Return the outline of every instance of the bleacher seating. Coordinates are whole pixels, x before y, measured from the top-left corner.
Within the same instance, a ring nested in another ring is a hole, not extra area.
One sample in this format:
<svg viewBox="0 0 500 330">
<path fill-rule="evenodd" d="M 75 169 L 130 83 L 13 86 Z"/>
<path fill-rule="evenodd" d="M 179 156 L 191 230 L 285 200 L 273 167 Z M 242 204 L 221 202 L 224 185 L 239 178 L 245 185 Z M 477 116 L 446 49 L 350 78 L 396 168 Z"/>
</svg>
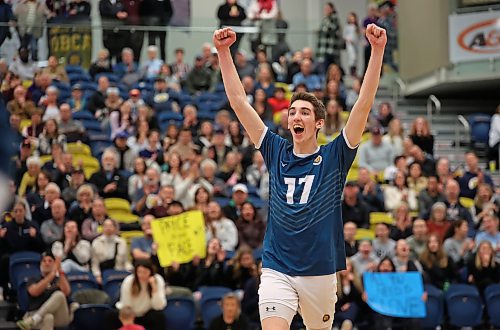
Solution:
<svg viewBox="0 0 500 330">
<path fill-rule="evenodd" d="M 172 330 L 188 330 L 193 328 L 196 318 L 196 307 L 193 298 L 187 297 L 182 297 L 170 296 L 168 298 L 168 302 L 167 306 L 164 310 L 165 315 L 167 323 L 167 329 Z"/>
<path fill-rule="evenodd" d="M 463 284 L 451 284 L 448 289 L 445 295 L 446 304 L 449 317 L 450 324 L 459 327 L 474 327 L 482 324 L 483 306 L 482 301 L 478 290 L 475 286 Z"/>
</svg>

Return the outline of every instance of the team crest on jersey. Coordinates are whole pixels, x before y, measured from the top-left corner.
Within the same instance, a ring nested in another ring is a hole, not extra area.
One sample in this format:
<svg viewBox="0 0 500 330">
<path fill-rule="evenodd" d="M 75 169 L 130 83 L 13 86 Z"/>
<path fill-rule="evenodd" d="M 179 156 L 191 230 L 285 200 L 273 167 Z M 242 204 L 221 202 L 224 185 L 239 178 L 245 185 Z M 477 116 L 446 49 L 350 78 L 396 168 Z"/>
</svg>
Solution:
<svg viewBox="0 0 500 330">
<path fill-rule="evenodd" d="M 322 157 L 323 156 L 319 155 L 314 159 L 313 164 L 313 165 L 317 165 L 321 164 L 322 160 Z"/>
<path fill-rule="evenodd" d="M 330 317 L 330 315 L 329 314 L 325 314 L 323 317 L 323 322 L 325 322 L 329 321 Z"/>
</svg>

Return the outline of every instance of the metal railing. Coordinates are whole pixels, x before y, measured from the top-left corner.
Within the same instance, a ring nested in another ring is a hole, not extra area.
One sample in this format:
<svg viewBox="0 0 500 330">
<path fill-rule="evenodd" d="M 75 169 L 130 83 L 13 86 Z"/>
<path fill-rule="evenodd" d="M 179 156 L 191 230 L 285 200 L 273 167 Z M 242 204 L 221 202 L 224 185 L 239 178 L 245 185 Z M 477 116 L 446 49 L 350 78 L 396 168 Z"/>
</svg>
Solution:
<svg viewBox="0 0 500 330">
<path fill-rule="evenodd" d="M 462 141 L 462 137 L 470 138 L 470 125 L 466 118 L 462 115 L 458 115 L 457 117 L 457 121 L 455 124 L 455 148 L 460 148 L 461 146 Z M 469 144 L 471 140 L 467 140 L 466 143 Z"/>
<path fill-rule="evenodd" d="M 396 77 L 393 82 L 393 90 L 392 88 L 393 94 L 393 100 L 394 104 L 398 104 L 397 103 L 400 99 L 401 95 L 405 93 L 406 89 L 406 85 L 404 81 L 399 77 Z"/>
<path fill-rule="evenodd" d="M 433 110 L 435 107 L 435 113 L 439 115 L 441 111 L 441 103 L 439 99 L 433 94 L 430 94 L 427 100 L 427 119 L 432 128 L 432 124 Z"/>
</svg>

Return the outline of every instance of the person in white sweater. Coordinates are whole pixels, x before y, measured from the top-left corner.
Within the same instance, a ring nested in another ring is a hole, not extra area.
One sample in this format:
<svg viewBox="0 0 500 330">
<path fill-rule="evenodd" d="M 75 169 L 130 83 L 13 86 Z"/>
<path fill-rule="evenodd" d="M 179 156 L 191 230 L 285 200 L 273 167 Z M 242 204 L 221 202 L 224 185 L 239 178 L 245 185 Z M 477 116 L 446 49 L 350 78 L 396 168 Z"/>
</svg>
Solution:
<svg viewBox="0 0 500 330">
<path fill-rule="evenodd" d="M 162 330 L 166 329 L 166 322 L 163 310 L 167 306 L 166 293 L 166 288 L 164 280 L 161 276 L 155 273 L 153 265 L 149 259 L 140 259 L 135 262 L 134 272 L 123 280 L 120 291 L 120 299 L 116 304 L 117 310 L 111 310 L 106 314 L 104 322 L 104 329 L 114 330 L 119 329 L 122 325 L 119 319 L 119 310 L 127 306 L 131 308 L 136 316 L 135 320 L 135 324 L 141 325 L 149 330 Z"/>
<path fill-rule="evenodd" d="M 64 225 L 63 235 L 62 239 L 53 243 L 51 249 L 54 256 L 62 258 L 61 267 L 65 273 L 69 273 L 73 271 L 78 271 L 85 272 L 89 271 L 89 265 L 92 253 L 91 245 L 89 241 L 82 239 L 78 229 L 77 221 L 72 220 L 68 220 Z"/>
<path fill-rule="evenodd" d="M 223 250 L 228 251 L 234 251 L 238 243 L 238 231 L 236 226 L 234 222 L 228 218 L 224 217 L 220 206 L 217 202 L 213 201 L 208 204 L 208 212 L 206 218 L 206 241 L 208 242 L 213 238 L 217 238 L 220 242 Z"/>
<path fill-rule="evenodd" d="M 92 261 L 91 266 L 92 272 L 99 284 L 102 284 L 102 272 L 107 269 L 122 270 L 131 270 L 132 266 L 129 261 L 126 241 L 122 238 L 118 236 L 118 225 L 113 219 L 106 219 L 103 224 L 103 233 L 92 242 Z"/>
</svg>

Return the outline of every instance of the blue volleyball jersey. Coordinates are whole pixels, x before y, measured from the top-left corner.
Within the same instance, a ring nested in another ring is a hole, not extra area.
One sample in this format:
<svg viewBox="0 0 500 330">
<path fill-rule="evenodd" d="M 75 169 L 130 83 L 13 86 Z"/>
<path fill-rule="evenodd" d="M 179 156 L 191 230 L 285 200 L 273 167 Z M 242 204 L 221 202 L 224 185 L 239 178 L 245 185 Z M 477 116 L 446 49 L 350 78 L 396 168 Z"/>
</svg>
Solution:
<svg viewBox="0 0 500 330">
<path fill-rule="evenodd" d="M 263 266 L 291 276 L 315 276 L 331 274 L 339 270 L 345 269 L 345 251 L 341 210 L 341 198 L 347 174 L 358 150 L 349 146 L 343 131 L 338 137 L 328 144 L 320 147 L 314 154 L 303 156 L 294 154 L 292 144 L 266 128 L 257 147 L 261 152 L 269 172 L 269 214 L 263 249 Z"/>
</svg>

